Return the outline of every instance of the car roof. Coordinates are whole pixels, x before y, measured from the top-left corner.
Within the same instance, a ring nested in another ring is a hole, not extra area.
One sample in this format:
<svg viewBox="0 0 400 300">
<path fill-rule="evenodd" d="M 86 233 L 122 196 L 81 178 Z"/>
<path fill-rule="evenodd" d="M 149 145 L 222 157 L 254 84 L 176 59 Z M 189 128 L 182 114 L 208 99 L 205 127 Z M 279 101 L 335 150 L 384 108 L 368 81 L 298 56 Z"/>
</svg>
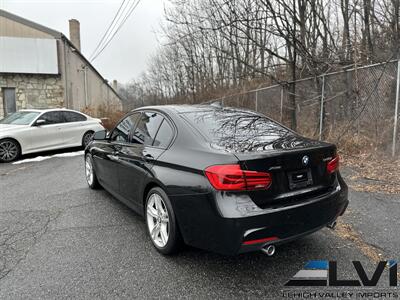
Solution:
<svg viewBox="0 0 400 300">
<path fill-rule="evenodd" d="M 232 111 L 252 113 L 256 114 L 256 112 L 249 110 L 244 109 L 242 108 L 228 107 L 224 107 L 218 104 L 197 104 L 193 105 L 184 104 L 180 105 L 162 105 L 146 106 L 138 108 L 132 111 L 151 110 L 158 110 L 168 112 L 168 111 L 173 112 L 179 114 L 194 112 L 208 111 L 227 110 Z"/>
<path fill-rule="evenodd" d="M 33 112 L 38 112 L 43 113 L 43 112 L 60 111 L 67 111 L 76 112 L 81 114 L 85 114 L 79 111 L 63 108 L 52 108 L 50 109 L 21 109 L 18 111 Z"/>
<path fill-rule="evenodd" d="M 21 112 L 42 112 L 42 110 L 36 109 L 21 109 L 17 111 Z"/>
</svg>

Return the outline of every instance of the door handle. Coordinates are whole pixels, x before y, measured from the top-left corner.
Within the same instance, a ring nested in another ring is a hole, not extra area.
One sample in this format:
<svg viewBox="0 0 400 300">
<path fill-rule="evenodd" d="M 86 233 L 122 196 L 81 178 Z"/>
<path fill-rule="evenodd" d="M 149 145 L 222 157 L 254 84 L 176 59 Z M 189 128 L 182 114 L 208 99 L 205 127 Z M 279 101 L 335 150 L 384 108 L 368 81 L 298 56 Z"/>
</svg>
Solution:
<svg viewBox="0 0 400 300">
<path fill-rule="evenodd" d="M 150 154 L 146 154 L 144 157 L 145 160 L 148 161 L 154 161 L 154 157 Z"/>
<path fill-rule="evenodd" d="M 119 161 L 120 159 L 118 155 L 108 155 L 108 158 L 113 161 Z"/>
</svg>

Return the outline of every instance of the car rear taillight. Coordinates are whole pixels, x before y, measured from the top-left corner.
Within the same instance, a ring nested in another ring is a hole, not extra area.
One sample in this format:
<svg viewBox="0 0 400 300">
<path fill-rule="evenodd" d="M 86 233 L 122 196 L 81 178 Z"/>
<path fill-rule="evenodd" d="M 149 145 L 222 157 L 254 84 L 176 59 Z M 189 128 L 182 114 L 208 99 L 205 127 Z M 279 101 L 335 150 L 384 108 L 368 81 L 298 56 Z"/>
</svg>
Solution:
<svg viewBox="0 0 400 300">
<path fill-rule="evenodd" d="M 327 171 L 330 175 L 331 174 L 335 172 L 338 171 L 339 167 L 339 157 L 337 154 L 334 158 L 327 162 Z"/>
<path fill-rule="evenodd" d="M 213 187 L 218 190 L 231 191 L 242 191 L 249 190 L 268 189 L 272 182 L 272 178 L 270 173 L 244 170 L 241 169 L 240 165 L 235 164 L 233 165 L 216 165 L 206 168 L 205 174 L 208 179 Z"/>
</svg>

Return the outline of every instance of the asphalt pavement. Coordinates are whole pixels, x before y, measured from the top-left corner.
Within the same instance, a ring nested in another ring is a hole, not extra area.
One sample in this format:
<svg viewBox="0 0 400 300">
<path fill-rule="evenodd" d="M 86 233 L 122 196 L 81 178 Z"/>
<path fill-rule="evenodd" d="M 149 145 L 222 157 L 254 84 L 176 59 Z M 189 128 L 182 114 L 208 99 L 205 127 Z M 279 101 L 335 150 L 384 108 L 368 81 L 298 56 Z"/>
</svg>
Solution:
<svg viewBox="0 0 400 300">
<path fill-rule="evenodd" d="M 182 298 L 196 299 L 265 298 L 277 299 L 296 291 L 309 292 L 321 291 L 346 292 L 356 291 L 351 288 L 326 288 L 306 287 L 299 289 L 285 287 L 284 284 L 311 260 L 337 260 L 341 278 L 354 278 L 356 274 L 350 261 L 357 260 L 370 271 L 375 269 L 376 263 L 365 250 L 378 251 L 382 259 L 396 259 L 399 246 L 400 211 L 399 196 L 365 193 L 350 191 L 350 207 L 342 222 L 350 225 L 359 237 L 357 241 L 327 228 L 293 243 L 278 247 L 275 256 L 269 257 L 259 252 L 227 257 L 185 246 L 177 255 L 166 257 L 159 254 L 153 247 L 147 235 L 144 220 L 103 190 L 93 191 L 88 188 L 84 176 L 83 155 L 76 152 L 76 156 L 54 157 L 40 161 L 23 162 L 19 164 L 0 164 L 0 299 L 50 299 L 77 298 L 81 299 Z M 384 284 L 378 290 L 384 293 L 398 291 Z"/>
</svg>

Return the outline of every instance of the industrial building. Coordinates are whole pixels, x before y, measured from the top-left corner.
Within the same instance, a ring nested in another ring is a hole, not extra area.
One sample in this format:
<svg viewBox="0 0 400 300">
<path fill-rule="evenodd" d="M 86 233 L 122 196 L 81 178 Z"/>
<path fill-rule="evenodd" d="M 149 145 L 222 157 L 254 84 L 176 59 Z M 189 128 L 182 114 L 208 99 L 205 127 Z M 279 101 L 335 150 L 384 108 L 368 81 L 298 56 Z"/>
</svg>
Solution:
<svg viewBox="0 0 400 300">
<path fill-rule="evenodd" d="M 79 110 L 90 110 L 94 113 L 107 110 L 121 110 L 121 99 L 116 90 L 116 80 L 112 87 L 81 53 L 80 24 L 78 20 L 73 19 L 69 21 L 70 38 L 59 32 L 0 9 L 0 119 L 6 115 L 20 109 L 31 108 L 49 108 L 64 107 Z"/>
</svg>

